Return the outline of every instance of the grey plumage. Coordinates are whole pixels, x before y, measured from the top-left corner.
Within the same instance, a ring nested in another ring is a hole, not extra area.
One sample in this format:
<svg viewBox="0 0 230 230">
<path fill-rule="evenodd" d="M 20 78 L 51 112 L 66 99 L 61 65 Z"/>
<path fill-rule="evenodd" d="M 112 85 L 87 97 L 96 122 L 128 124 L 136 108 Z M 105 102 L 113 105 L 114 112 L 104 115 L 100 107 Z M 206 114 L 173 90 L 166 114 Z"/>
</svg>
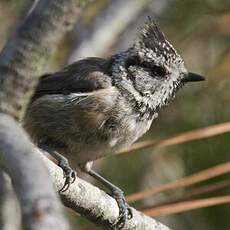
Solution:
<svg viewBox="0 0 230 230">
<path fill-rule="evenodd" d="M 142 30 L 138 39 L 133 46 L 126 51 L 113 56 L 107 60 L 98 58 L 89 58 L 70 65 L 60 72 L 44 76 L 41 80 L 28 111 L 24 121 L 24 126 L 36 142 L 41 142 L 50 143 L 59 149 L 60 145 L 61 152 L 81 163 L 97 159 L 97 158 L 115 151 L 134 142 L 148 130 L 153 119 L 156 118 L 161 107 L 167 104 L 174 96 L 176 91 L 182 84 L 181 80 L 187 72 L 182 59 L 170 44 L 154 22 L 150 20 L 146 24 Z"/>
<path fill-rule="evenodd" d="M 79 164 L 85 164 L 98 158 L 114 152 L 121 148 L 134 142 L 150 128 L 152 122 L 158 115 L 159 110 L 175 97 L 177 90 L 185 83 L 184 79 L 203 80 L 200 76 L 190 75 L 193 77 L 188 78 L 189 74 L 185 67 L 183 60 L 168 41 L 155 23 L 150 19 L 142 29 L 138 38 L 132 47 L 107 59 L 95 58 L 91 58 L 85 59 L 68 66 L 61 71 L 56 73 L 46 75 L 42 77 L 25 117 L 23 123 L 25 128 L 36 143 L 50 145 L 56 150 L 68 158 L 73 160 Z"/>
</svg>

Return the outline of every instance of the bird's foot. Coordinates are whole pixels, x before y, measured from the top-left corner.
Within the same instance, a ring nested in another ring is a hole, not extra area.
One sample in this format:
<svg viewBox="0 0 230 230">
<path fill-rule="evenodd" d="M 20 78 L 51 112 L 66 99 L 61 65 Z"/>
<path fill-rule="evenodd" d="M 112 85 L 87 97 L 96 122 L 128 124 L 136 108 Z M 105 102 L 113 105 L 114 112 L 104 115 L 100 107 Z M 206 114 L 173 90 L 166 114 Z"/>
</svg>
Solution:
<svg viewBox="0 0 230 230">
<path fill-rule="evenodd" d="M 110 194 L 117 202 L 119 209 L 119 216 L 117 221 L 114 225 L 114 228 L 117 230 L 122 229 L 128 220 L 132 218 L 132 211 L 127 203 L 125 199 L 124 192 L 118 188 L 115 189 L 114 188 L 111 194 Z"/>
<path fill-rule="evenodd" d="M 118 219 L 114 225 L 113 224 L 113 228 L 116 230 L 119 230 L 123 228 L 128 220 L 132 218 L 133 216 L 132 210 L 130 208 L 127 203 L 125 199 L 124 192 L 116 186 L 107 180 L 89 167 L 89 168 L 87 167 L 83 168 L 85 171 L 87 173 L 104 185 L 110 191 L 109 195 L 113 197 L 117 202 L 119 209 L 119 215 Z"/>
<path fill-rule="evenodd" d="M 58 191 L 60 192 L 64 192 L 68 190 L 70 186 L 76 179 L 77 174 L 76 171 L 73 170 L 70 166 L 68 162 L 63 159 L 59 161 L 58 166 L 62 168 L 65 180 L 63 187 Z"/>
<path fill-rule="evenodd" d="M 77 173 L 70 167 L 68 159 L 63 156 L 63 155 L 56 151 L 54 147 L 52 145 L 48 144 L 41 144 L 41 143 L 37 146 L 43 150 L 47 151 L 58 163 L 58 166 L 62 168 L 65 180 L 63 187 L 58 191 L 61 192 L 65 192 L 76 179 Z"/>
</svg>

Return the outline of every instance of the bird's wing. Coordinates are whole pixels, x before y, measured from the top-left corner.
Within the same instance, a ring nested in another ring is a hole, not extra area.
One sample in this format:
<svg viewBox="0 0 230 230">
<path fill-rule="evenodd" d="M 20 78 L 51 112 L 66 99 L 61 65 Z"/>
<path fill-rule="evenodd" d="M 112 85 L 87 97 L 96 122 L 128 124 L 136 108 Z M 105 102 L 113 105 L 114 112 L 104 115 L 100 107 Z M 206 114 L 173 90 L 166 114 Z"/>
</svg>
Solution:
<svg viewBox="0 0 230 230">
<path fill-rule="evenodd" d="M 40 97 L 45 95 L 56 94 L 63 94 L 67 95 L 71 93 L 86 93 L 94 91 L 100 89 L 104 89 L 112 86 L 111 81 L 108 63 L 104 59 L 96 58 L 89 58 L 74 63 L 74 64 L 68 66 L 61 71 L 53 74 L 47 74 L 41 77 L 34 94 L 32 101 L 33 101 Z"/>
</svg>

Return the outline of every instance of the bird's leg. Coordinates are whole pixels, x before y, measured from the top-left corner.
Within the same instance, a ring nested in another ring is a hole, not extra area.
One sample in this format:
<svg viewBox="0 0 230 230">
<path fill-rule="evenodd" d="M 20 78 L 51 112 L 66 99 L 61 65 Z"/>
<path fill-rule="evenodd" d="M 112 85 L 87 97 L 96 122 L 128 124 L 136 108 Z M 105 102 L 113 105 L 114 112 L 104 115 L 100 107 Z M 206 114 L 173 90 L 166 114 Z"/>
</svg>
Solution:
<svg viewBox="0 0 230 230">
<path fill-rule="evenodd" d="M 119 217 L 117 222 L 114 227 L 116 228 L 114 229 L 122 229 L 128 219 L 132 218 L 132 212 L 127 203 L 125 199 L 124 192 L 119 188 L 110 182 L 93 170 L 91 168 L 92 164 L 93 163 L 89 162 L 85 164 L 80 166 L 83 171 L 91 176 L 102 184 L 110 191 L 110 195 L 116 200 L 119 208 Z"/>
<path fill-rule="evenodd" d="M 65 182 L 63 186 L 59 191 L 60 192 L 65 192 L 75 180 L 76 178 L 76 171 L 75 171 L 70 167 L 68 159 L 66 158 L 58 152 L 52 146 L 48 145 L 40 144 L 39 147 L 40 148 L 43 150 L 44 150 L 50 154 L 56 161 L 57 159 L 58 164 L 57 165 L 62 168 L 64 174 Z"/>
</svg>

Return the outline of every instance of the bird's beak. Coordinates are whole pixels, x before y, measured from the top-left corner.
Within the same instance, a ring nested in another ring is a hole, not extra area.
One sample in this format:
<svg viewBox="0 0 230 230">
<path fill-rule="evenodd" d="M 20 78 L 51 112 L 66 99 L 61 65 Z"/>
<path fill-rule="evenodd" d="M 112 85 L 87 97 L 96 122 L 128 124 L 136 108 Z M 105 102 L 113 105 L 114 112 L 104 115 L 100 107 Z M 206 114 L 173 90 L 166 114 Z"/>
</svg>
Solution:
<svg viewBox="0 0 230 230">
<path fill-rule="evenodd" d="M 182 80 L 183 83 L 190 82 L 200 81 L 204 81 L 206 79 L 202 76 L 194 73 L 189 72 L 188 74 L 184 75 L 183 79 Z"/>
</svg>

